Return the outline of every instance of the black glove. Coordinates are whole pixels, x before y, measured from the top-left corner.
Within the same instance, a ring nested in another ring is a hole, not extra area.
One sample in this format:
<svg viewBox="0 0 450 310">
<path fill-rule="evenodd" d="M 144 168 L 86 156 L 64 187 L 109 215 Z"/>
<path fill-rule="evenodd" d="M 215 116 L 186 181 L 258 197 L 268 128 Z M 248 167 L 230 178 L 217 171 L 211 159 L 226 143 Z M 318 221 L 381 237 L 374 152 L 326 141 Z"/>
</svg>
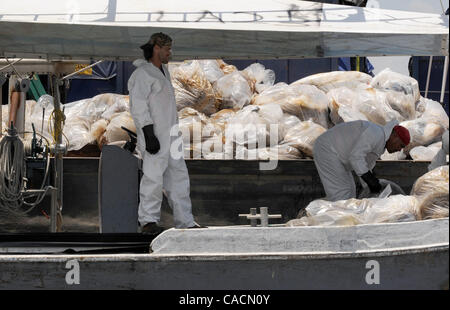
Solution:
<svg viewBox="0 0 450 310">
<path fill-rule="evenodd" d="M 146 150 L 151 154 L 155 154 L 160 150 L 160 146 L 159 141 L 155 135 L 153 129 L 153 125 L 148 125 L 142 128 L 144 134 L 146 146 Z"/>
<path fill-rule="evenodd" d="M 371 171 L 368 171 L 368 172 L 362 175 L 361 177 L 367 184 L 369 188 L 372 193 L 378 193 L 381 191 L 382 187 L 379 181 Z"/>
</svg>

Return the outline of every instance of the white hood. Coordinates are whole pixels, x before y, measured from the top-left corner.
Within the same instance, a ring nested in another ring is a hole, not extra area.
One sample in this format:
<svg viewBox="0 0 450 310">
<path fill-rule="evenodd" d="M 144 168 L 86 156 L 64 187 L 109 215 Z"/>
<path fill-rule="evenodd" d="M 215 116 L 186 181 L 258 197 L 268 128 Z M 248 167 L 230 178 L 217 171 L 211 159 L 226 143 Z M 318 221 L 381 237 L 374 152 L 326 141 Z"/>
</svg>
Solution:
<svg viewBox="0 0 450 310">
<path fill-rule="evenodd" d="M 134 61 L 133 60 L 133 64 L 135 67 L 139 67 L 143 65 L 148 64 L 148 63 L 149 62 L 144 59 L 138 59 Z"/>
</svg>

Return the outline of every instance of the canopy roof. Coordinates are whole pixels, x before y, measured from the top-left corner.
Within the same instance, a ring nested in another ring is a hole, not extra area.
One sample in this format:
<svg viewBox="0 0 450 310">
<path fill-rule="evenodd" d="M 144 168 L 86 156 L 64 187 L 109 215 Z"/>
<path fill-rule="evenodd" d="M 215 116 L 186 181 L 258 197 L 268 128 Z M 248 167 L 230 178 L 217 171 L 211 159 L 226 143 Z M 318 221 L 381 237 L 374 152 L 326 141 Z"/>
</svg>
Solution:
<svg viewBox="0 0 450 310">
<path fill-rule="evenodd" d="M 3 0 L 0 4 L 0 56 L 57 59 L 106 59 L 129 60 L 143 56 L 139 46 L 148 41 L 151 33 L 163 31 L 174 39 L 173 60 L 222 58 L 227 59 L 263 59 L 286 58 L 403 55 L 448 55 L 448 16 L 434 14 L 365 8 L 293 0 L 223 1 L 195 1 L 173 0 L 163 2 L 131 0 L 49 0 L 44 2 L 32 0 Z"/>
</svg>

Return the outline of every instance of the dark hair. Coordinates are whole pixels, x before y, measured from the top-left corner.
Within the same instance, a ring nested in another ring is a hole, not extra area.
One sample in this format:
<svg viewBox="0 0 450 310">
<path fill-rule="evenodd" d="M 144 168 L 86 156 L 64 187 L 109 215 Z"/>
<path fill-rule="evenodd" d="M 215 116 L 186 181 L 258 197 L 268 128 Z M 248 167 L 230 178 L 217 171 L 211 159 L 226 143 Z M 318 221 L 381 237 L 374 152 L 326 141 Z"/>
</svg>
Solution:
<svg viewBox="0 0 450 310">
<path fill-rule="evenodd" d="M 172 38 L 169 36 L 161 32 L 157 33 L 154 33 L 150 38 L 148 42 L 140 47 L 142 49 L 144 53 L 144 57 L 146 60 L 150 59 L 153 55 L 153 48 L 156 44 L 161 47 L 167 45 L 171 45 L 172 43 Z"/>
<path fill-rule="evenodd" d="M 153 54 L 153 49 L 154 45 L 146 45 L 143 49 L 143 53 L 145 61 L 146 60 L 150 60 L 148 59 L 152 58 Z"/>
</svg>

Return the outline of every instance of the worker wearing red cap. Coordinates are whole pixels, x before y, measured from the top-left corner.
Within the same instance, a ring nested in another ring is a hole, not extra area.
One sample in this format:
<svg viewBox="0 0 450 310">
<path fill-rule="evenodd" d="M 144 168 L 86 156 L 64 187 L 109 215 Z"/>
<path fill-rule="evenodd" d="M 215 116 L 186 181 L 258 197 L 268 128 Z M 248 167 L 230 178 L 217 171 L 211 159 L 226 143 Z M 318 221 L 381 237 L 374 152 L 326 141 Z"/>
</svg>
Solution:
<svg viewBox="0 0 450 310">
<path fill-rule="evenodd" d="M 409 132 L 406 128 L 399 126 L 397 121 L 388 122 L 384 127 L 367 121 L 360 120 L 339 124 L 328 130 L 317 139 L 314 145 L 314 161 L 326 193 L 326 200 L 333 201 L 355 198 L 356 194 L 356 188 L 352 172 L 353 171 L 366 183 L 372 193 L 377 193 L 381 191 L 381 186 L 379 181 L 372 172 L 376 162 L 386 150 L 390 153 L 398 152 L 410 143 L 410 136 Z"/>
</svg>

